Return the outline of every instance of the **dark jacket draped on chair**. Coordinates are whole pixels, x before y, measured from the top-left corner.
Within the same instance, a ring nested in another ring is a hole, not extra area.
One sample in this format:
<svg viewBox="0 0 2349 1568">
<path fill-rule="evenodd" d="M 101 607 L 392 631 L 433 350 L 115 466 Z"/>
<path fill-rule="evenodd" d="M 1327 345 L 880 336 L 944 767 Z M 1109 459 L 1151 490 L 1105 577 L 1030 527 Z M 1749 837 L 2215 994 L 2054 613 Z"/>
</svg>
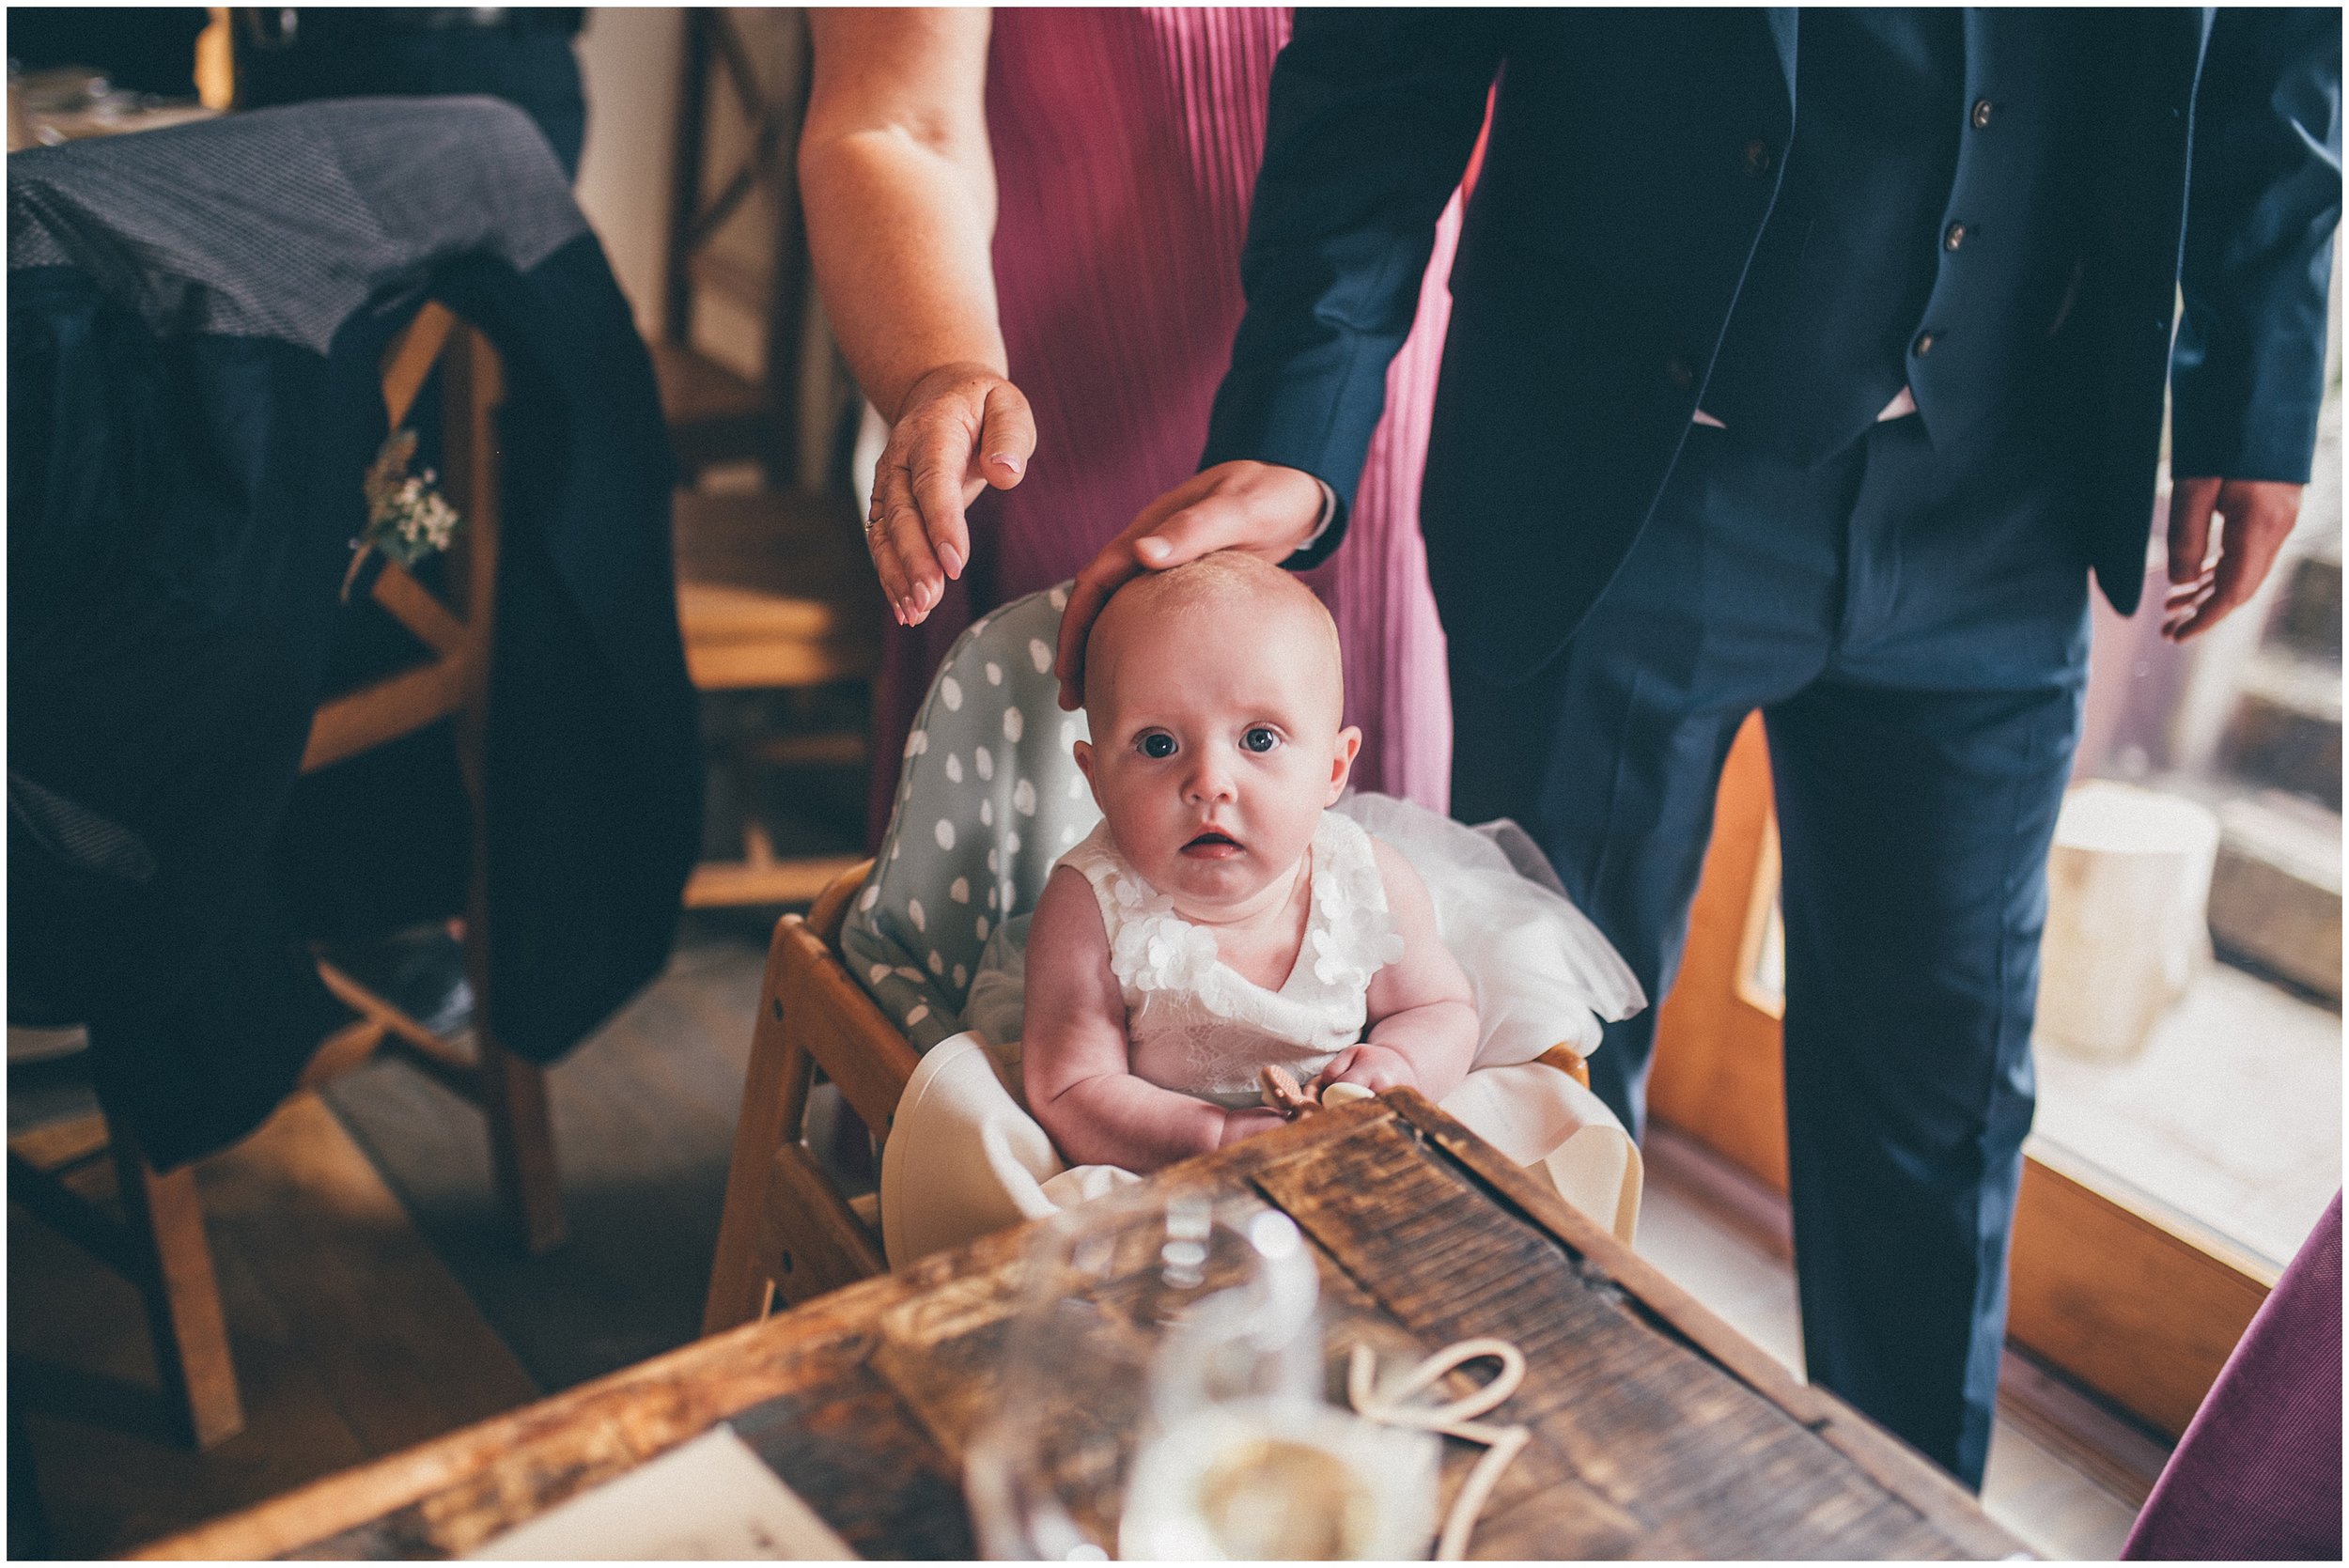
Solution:
<svg viewBox="0 0 2349 1568">
<path fill-rule="evenodd" d="M 350 1017 L 320 986 L 284 882 L 284 840 L 311 712 L 327 690 L 331 653 L 366 599 L 337 594 L 366 516 L 359 478 L 387 433 L 378 361 L 428 295 L 474 322 L 501 351 L 507 392 L 498 436 L 505 479 L 487 763 L 490 1021 L 504 1045 L 539 1062 L 563 1054 L 662 968 L 698 838 L 700 784 L 695 711 L 676 622 L 669 539 L 671 462 L 649 365 L 624 300 L 546 145 L 519 110 L 488 99 L 309 104 L 9 157 L 9 1005 L 13 1021 L 88 1024 L 101 1095 L 163 1166 L 221 1147 L 256 1126 L 288 1090 L 320 1037 Z M 393 795 L 334 803 L 381 817 L 356 826 L 446 876 L 443 914 L 461 908 L 463 823 Z"/>
</svg>

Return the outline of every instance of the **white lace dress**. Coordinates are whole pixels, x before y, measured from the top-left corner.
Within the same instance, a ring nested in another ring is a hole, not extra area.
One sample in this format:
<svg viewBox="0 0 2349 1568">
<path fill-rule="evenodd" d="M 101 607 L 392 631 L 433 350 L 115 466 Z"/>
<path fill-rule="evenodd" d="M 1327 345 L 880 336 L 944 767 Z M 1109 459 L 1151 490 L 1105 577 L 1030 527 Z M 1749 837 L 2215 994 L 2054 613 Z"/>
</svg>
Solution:
<svg viewBox="0 0 2349 1568">
<path fill-rule="evenodd" d="M 1335 1053 L 1363 1037 L 1370 979 L 1402 953 L 1368 832 L 1346 816 L 1325 811 L 1309 849 L 1310 908 L 1304 938 L 1290 973 L 1277 992 L 1252 983 L 1221 959 L 1212 933 L 1176 914 L 1172 899 L 1157 892 L 1116 850 L 1104 822 L 1057 862 L 1083 874 L 1095 892 L 1110 944 L 1111 965 L 1128 1009 L 1130 1070 L 1148 1082 L 1234 1109 L 1260 1104 L 1259 1069 L 1279 1064 L 1301 1085 L 1318 1074 Z"/>
<path fill-rule="evenodd" d="M 1427 887 L 1440 937 L 1462 962 L 1475 997 L 1480 1036 L 1474 1067 L 1440 1106 L 1520 1165 L 1540 1173 L 1571 1203 L 1627 1242 L 1640 1194 L 1638 1151 L 1594 1094 L 1535 1058 L 1562 1040 L 1586 1052 L 1598 1043 L 1601 1019 L 1626 1017 L 1644 1003 L 1636 981 L 1594 926 L 1553 887 L 1537 851 L 1512 824 L 1470 829 L 1389 797 L 1351 794 L 1323 818 L 1313 844 L 1308 932 L 1291 973 L 1277 991 L 1252 985 L 1221 962 L 1210 933 L 1181 919 L 1097 831 L 1062 857 L 1095 887 L 1128 1016 L 1131 1068 L 1148 1080 L 1231 1107 L 1258 1104 L 1257 1070 L 1277 1062 L 1304 1082 L 1363 1031 L 1369 978 L 1400 953 L 1370 834 L 1407 858 Z M 881 1214 L 893 1266 L 1097 1195 L 1138 1178 L 1112 1165 L 1067 1166 L 1019 1097 L 1027 914 L 1015 915 L 991 931 L 968 991 L 962 1030 L 926 1051 L 901 1098 L 882 1158 Z"/>
</svg>

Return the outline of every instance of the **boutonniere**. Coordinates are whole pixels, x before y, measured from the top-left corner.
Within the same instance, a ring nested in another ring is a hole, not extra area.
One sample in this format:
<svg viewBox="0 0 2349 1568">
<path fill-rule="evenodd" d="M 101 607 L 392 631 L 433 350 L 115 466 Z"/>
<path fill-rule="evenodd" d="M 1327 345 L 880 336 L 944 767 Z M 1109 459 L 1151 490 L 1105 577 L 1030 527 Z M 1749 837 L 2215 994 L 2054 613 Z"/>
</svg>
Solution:
<svg viewBox="0 0 2349 1568">
<path fill-rule="evenodd" d="M 370 549 L 381 552 L 406 567 L 446 549 L 462 518 L 436 488 L 437 474 L 428 468 L 418 474 L 409 473 L 418 444 L 415 431 L 403 427 L 388 434 L 364 476 L 363 488 L 367 505 L 367 521 L 341 591 L 346 600 Z"/>
</svg>

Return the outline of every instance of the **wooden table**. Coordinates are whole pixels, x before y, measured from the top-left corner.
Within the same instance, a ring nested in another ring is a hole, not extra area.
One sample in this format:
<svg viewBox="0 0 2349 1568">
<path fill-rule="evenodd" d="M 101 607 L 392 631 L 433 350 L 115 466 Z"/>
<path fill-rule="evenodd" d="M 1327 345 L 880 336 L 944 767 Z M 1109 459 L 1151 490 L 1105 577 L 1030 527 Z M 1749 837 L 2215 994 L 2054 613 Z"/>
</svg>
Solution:
<svg viewBox="0 0 2349 1568">
<path fill-rule="evenodd" d="M 1530 1424 L 1535 1435 L 1486 1509 L 1471 1553 L 1502 1558 L 2003 1558 L 2021 1550 L 1957 1484 L 1830 1395 L 1810 1388 L 1419 1095 L 1404 1092 L 1319 1115 L 1159 1173 L 1159 1187 L 1260 1198 L 1290 1214 L 1317 1249 L 1332 1358 L 1360 1338 L 1387 1357 L 1420 1356 L 1469 1336 L 1514 1340 L 1530 1362 L 1524 1387 L 1486 1420 Z M 963 1559 L 975 1549 L 959 1483 L 964 1439 L 992 1402 L 993 1364 L 1017 1296 L 1024 1228 L 852 1287 L 160 1543 L 142 1556 L 384 1558 L 455 1555 L 724 1421 L 864 1556 Z M 1448 1499 L 1481 1449 L 1448 1440 L 1442 1498 Z"/>
</svg>

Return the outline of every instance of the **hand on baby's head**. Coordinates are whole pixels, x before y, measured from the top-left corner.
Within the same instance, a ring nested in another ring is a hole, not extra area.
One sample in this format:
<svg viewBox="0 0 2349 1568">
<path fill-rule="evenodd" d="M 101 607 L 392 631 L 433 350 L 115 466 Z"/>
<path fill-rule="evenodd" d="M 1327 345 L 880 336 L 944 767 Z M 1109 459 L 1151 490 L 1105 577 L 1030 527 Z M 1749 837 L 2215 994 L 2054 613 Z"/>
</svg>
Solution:
<svg viewBox="0 0 2349 1568">
<path fill-rule="evenodd" d="M 1196 660 L 1262 665 L 1277 651 L 1295 656 L 1277 673 L 1286 684 L 1326 697 L 1328 724 L 1333 733 L 1340 723 L 1344 703 L 1342 652 L 1335 623 L 1316 596 L 1297 577 L 1252 555 L 1225 550 L 1179 567 L 1137 577 L 1118 589 L 1094 622 L 1086 644 L 1084 706 L 1097 734 L 1105 707 L 1114 703 L 1122 657 L 1137 646 L 1180 645 Z M 1299 642 L 1284 648 L 1279 641 L 1285 634 L 1297 634 Z M 1217 636 L 1237 629 L 1237 639 Z"/>
<path fill-rule="evenodd" d="M 1335 627 L 1315 597 L 1293 576 L 1252 556 L 1223 552 L 1126 583 L 1096 620 L 1087 646 L 1085 704 L 1092 737 L 1076 752 L 1119 850 L 1149 882 L 1195 916 L 1236 911 L 1273 893 L 1308 846 L 1321 813 L 1341 792 L 1360 742 L 1360 732 L 1343 725 L 1343 676 Z"/>
</svg>

